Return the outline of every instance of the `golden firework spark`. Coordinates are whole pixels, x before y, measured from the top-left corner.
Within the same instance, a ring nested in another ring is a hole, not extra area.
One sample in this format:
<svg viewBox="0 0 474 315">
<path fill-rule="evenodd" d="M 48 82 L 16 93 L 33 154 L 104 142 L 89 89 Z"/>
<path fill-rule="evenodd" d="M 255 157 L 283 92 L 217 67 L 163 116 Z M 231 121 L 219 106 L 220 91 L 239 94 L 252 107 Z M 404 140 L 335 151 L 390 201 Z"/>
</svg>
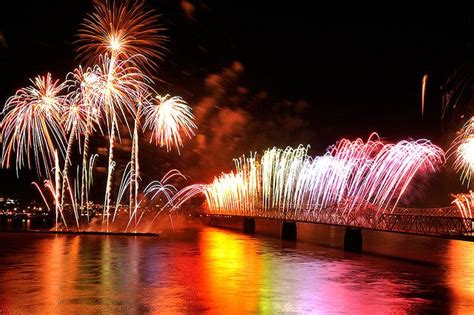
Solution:
<svg viewBox="0 0 474 315">
<path fill-rule="evenodd" d="M 190 138 L 194 135 L 194 131 L 192 130 L 198 128 L 194 123 L 194 116 L 191 107 L 180 97 L 170 97 L 167 95 L 163 97 L 159 95 L 156 98 L 156 103 L 150 103 L 144 106 L 143 112 L 145 119 L 143 129 L 150 128 L 152 132 L 150 143 L 154 140 L 157 145 L 166 146 L 168 152 L 174 145 L 177 149 L 179 153 L 179 147 L 183 146 L 182 133 Z"/>
<path fill-rule="evenodd" d="M 94 8 L 94 12 L 85 19 L 78 33 L 79 38 L 76 42 L 78 46 L 77 50 L 79 58 L 89 64 L 96 64 L 99 60 L 100 56 L 106 55 L 112 55 L 124 60 L 130 60 L 143 69 L 151 70 L 155 68 L 157 59 L 161 59 L 163 49 L 163 43 L 167 40 L 166 36 L 162 35 L 163 29 L 158 25 L 159 16 L 152 10 L 146 9 L 142 0 L 133 1 L 129 0 L 119 1 L 109 0 L 97 1 Z M 143 55 L 143 58 L 130 59 L 131 56 Z"/>
<path fill-rule="evenodd" d="M 34 160 L 37 172 L 41 176 L 41 169 L 45 170 L 48 176 L 54 162 L 54 152 L 58 146 L 60 153 L 64 153 L 65 135 L 61 114 L 67 99 L 62 93 L 66 86 L 57 80 L 53 80 L 50 72 L 46 76 L 37 76 L 34 80 L 30 80 L 31 84 L 29 87 L 18 90 L 15 95 L 7 100 L 3 113 L 4 117 L 1 124 L 1 137 L 3 144 L 2 167 L 10 168 L 12 160 L 16 160 L 15 164 L 17 171 L 26 166 L 31 169 L 32 160 Z"/>
</svg>

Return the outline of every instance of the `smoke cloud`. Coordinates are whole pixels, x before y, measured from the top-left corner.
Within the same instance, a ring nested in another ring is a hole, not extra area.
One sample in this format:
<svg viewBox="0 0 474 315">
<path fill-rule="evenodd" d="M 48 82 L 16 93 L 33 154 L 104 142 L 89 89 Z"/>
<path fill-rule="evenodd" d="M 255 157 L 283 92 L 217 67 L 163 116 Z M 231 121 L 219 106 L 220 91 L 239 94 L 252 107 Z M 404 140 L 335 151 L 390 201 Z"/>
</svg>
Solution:
<svg viewBox="0 0 474 315">
<path fill-rule="evenodd" d="M 195 112 L 198 129 L 196 137 L 188 141 L 179 163 L 182 171 L 190 176 L 195 181 L 209 181 L 216 175 L 233 167 L 233 159 L 249 152 L 260 152 L 268 147 L 295 145 L 309 142 L 312 135 L 309 122 L 306 117 L 310 106 L 305 100 L 276 100 L 263 91 L 253 92 L 239 83 L 244 75 L 244 67 L 240 62 L 236 61 L 219 72 L 209 74 L 203 81 L 203 93 L 193 107 Z"/>
</svg>

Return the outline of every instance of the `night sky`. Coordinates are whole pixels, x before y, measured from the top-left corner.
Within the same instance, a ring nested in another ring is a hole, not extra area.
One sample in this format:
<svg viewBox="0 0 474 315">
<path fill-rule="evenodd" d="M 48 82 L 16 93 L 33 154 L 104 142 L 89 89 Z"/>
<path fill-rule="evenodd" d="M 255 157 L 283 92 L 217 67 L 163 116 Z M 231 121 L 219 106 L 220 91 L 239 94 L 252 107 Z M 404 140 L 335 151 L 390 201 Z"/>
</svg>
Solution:
<svg viewBox="0 0 474 315">
<path fill-rule="evenodd" d="M 312 146 L 312 153 L 318 154 L 341 137 L 367 137 L 373 130 L 391 140 L 426 137 L 441 145 L 443 141 L 440 117 L 441 99 L 440 88 L 455 68 L 471 60 L 473 20 L 461 8 L 455 14 L 400 14 L 387 10 L 374 14 L 362 10 L 343 13 L 311 6 L 305 2 L 253 1 L 192 1 L 188 2 L 147 0 L 147 5 L 161 14 L 161 22 L 169 39 L 164 60 L 160 62 L 158 90 L 183 97 L 193 106 L 198 106 L 209 92 L 204 86 L 209 75 L 223 73 L 237 61 L 242 67 L 238 80 L 231 82 L 238 88 L 245 88 L 245 96 L 239 100 L 220 98 L 220 103 L 201 125 L 206 138 L 214 129 L 209 121 L 218 115 L 239 118 L 243 127 L 229 131 L 230 135 L 208 143 L 206 148 L 196 153 L 192 144 L 188 145 L 190 153 L 184 148 L 181 166 L 195 162 L 199 155 L 227 151 L 215 157 L 226 161 L 210 165 L 213 174 L 232 166 L 231 158 L 253 150 L 260 151 L 271 145 L 294 145 L 302 141 Z M 18 88 L 28 84 L 28 78 L 48 72 L 61 79 L 78 64 L 75 58 L 73 41 L 80 22 L 92 8 L 92 1 L 79 1 L 13 1 L 11 9 L 0 11 L 0 30 L 3 39 L 0 43 L 0 99 L 2 104 Z M 29 189 L 30 177 L 15 180 L 14 171 L 1 171 L 1 192 L 16 194 L 19 187 Z M 271 124 L 272 115 L 281 115 L 282 110 L 272 106 L 286 101 L 294 109 L 296 117 L 283 117 L 281 121 L 292 121 L 299 126 L 287 130 L 285 124 Z M 421 81 L 424 74 L 428 74 L 425 120 L 421 119 Z M 286 130 L 285 137 L 257 128 L 255 122 L 265 121 L 265 126 Z M 189 168 L 189 172 L 196 181 L 209 179 L 211 174 L 202 174 Z M 253 101 L 260 92 L 267 96 L 264 103 Z M 259 141 L 248 140 L 263 132 L 270 134 Z M 167 167 L 177 160 L 177 154 L 171 152 Z M 302 102 L 308 106 L 302 112 L 297 109 Z M 229 109 L 223 115 L 222 108 Z"/>
</svg>

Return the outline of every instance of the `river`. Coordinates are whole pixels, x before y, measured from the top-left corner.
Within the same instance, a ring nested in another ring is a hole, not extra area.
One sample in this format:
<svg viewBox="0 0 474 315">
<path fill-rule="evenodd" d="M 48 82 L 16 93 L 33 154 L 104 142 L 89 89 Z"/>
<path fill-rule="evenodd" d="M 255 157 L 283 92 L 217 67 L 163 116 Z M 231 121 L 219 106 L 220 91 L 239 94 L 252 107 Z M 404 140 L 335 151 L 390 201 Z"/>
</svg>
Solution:
<svg viewBox="0 0 474 315">
<path fill-rule="evenodd" d="M 251 236 L 235 231 L 205 226 L 195 226 L 165 232 L 159 237 L 33 234 L 29 233 L 0 233 L 0 310 L 12 314 L 76 314 L 109 313 L 131 314 L 140 313 L 191 313 L 202 312 L 227 314 L 238 313 L 271 313 L 286 312 L 309 313 L 362 313 L 366 314 L 389 313 L 474 313 L 474 243 L 426 238 L 419 259 L 404 259 L 371 253 L 346 253 L 336 246 L 320 245 L 303 242 L 289 242 L 265 236 Z M 411 242 L 394 242 L 396 249 L 402 253 L 410 250 Z M 393 234 L 377 233 L 371 240 L 387 237 Z M 423 255 L 431 258 L 423 262 Z"/>
</svg>

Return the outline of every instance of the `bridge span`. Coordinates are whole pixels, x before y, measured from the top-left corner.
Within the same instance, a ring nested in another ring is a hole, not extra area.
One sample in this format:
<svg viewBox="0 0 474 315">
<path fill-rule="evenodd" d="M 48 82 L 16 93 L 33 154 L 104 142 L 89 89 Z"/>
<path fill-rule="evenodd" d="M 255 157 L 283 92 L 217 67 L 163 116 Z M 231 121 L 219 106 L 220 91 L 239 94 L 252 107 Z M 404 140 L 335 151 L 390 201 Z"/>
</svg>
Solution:
<svg viewBox="0 0 474 315">
<path fill-rule="evenodd" d="M 255 233 L 256 218 L 281 221 L 281 239 L 296 240 L 297 236 L 296 222 L 331 225 L 345 227 L 344 249 L 350 251 L 362 251 L 362 230 L 367 229 L 388 232 L 401 233 L 425 236 L 468 241 L 474 241 L 474 218 L 461 216 L 456 206 L 440 208 L 404 208 L 398 207 L 389 212 L 378 213 L 371 208 L 366 208 L 356 211 L 347 212 L 340 208 L 332 207 L 316 211 L 293 210 L 289 211 L 275 210 L 256 211 L 228 210 L 219 210 L 218 212 L 206 211 L 206 215 L 210 217 L 210 225 L 224 225 L 225 219 L 241 220 L 241 226 L 245 233 Z"/>
</svg>

